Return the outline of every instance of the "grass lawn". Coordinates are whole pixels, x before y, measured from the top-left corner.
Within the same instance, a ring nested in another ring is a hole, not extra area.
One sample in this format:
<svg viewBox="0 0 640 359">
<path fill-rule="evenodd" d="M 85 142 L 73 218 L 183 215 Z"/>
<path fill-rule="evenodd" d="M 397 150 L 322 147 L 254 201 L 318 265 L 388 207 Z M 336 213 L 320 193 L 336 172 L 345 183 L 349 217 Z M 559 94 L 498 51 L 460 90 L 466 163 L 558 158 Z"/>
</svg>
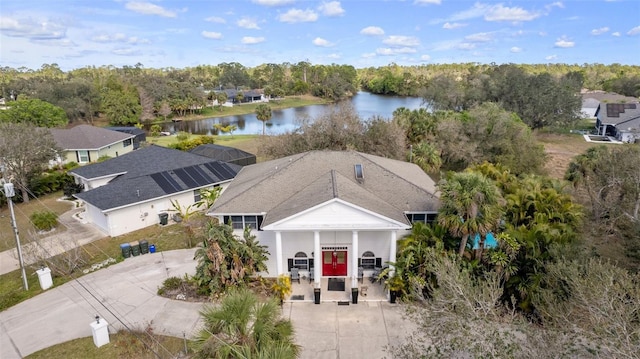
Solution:
<svg viewBox="0 0 640 359">
<path fill-rule="evenodd" d="M 547 162 L 545 167 L 549 175 L 555 178 L 563 179 L 570 162 L 574 157 L 583 153 L 589 148 L 599 144 L 585 141 L 583 136 L 579 134 L 563 134 L 543 132 L 538 131 L 535 134 L 536 139 L 542 144 L 548 157 Z M 617 146 L 614 144 L 608 144 L 612 146 Z"/>
<path fill-rule="evenodd" d="M 149 333 L 145 331 L 133 333 L 121 331 L 117 333 L 110 335 L 110 343 L 98 348 L 94 345 L 92 337 L 81 338 L 47 348 L 27 356 L 28 359 L 45 359 L 54 358 L 77 359 L 99 359 L 103 358 L 142 359 L 175 358 L 181 357 L 181 353 L 184 353 L 184 340 L 181 338 L 170 337 Z"/>
<path fill-rule="evenodd" d="M 32 213 L 39 211 L 53 211 L 59 215 L 73 208 L 71 202 L 67 201 L 58 201 L 63 195 L 62 190 L 36 199 L 32 199 L 27 203 L 14 203 L 14 211 L 19 232 L 20 238 L 22 244 L 30 242 L 33 238 L 28 234 L 37 231 L 31 222 L 30 217 Z M 8 206 L 0 207 L 0 251 L 4 251 L 10 249 L 15 248 L 15 236 L 11 225 L 10 212 Z M 59 226 L 55 231 L 63 231 L 67 229 L 63 226 Z"/>
</svg>

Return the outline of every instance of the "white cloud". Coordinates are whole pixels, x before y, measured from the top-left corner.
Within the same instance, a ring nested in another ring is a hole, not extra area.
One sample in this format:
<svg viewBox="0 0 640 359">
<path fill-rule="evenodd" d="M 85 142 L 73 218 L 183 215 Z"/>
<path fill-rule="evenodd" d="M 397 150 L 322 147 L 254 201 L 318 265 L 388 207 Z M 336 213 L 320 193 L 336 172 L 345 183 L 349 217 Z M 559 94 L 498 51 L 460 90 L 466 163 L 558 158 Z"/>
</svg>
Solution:
<svg viewBox="0 0 640 359">
<path fill-rule="evenodd" d="M 470 50 L 475 49 L 476 45 L 472 43 L 461 43 L 457 45 L 456 48 L 462 50 Z"/>
<path fill-rule="evenodd" d="M 31 39 L 31 42 L 42 45 L 46 46 L 61 47 L 66 47 L 68 48 L 77 46 L 75 43 L 70 40 L 65 38 L 60 38 L 62 39 Z"/>
<path fill-rule="evenodd" d="M 530 12 L 519 7 L 505 7 L 501 4 L 498 4 L 491 7 L 484 15 L 484 19 L 488 21 L 530 21 L 540 16 L 540 14 L 535 12 Z"/>
<path fill-rule="evenodd" d="M 600 27 L 602 28 L 594 29 L 591 32 L 592 35 L 600 35 L 605 33 L 609 31 L 610 29 L 607 27 Z"/>
<path fill-rule="evenodd" d="M 265 38 L 263 37 L 244 37 L 241 39 L 241 43 L 246 44 L 256 44 L 261 43 L 265 41 Z"/>
<path fill-rule="evenodd" d="M 567 38 L 563 36 L 563 37 L 557 39 L 557 40 L 554 45 L 555 47 L 564 48 L 571 48 L 575 46 L 575 42 L 571 41 Z"/>
<path fill-rule="evenodd" d="M 333 1 L 329 2 L 326 2 L 322 3 L 318 8 L 320 12 L 321 11 L 323 15 L 328 16 L 342 16 L 345 12 L 345 11 L 341 6 L 340 2 L 338 1 Z"/>
<path fill-rule="evenodd" d="M 282 22 L 290 23 L 309 22 L 313 22 L 317 21 L 318 17 L 317 13 L 311 10 L 290 9 L 286 13 L 279 15 L 278 19 Z"/>
<path fill-rule="evenodd" d="M 392 35 L 384 39 L 383 43 L 387 45 L 401 47 L 412 47 L 419 46 L 420 42 L 418 38 L 411 36 L 404 36 Z"/>
<path fill-rule="evenodd" d="M 510 52 L 514 53 L 518 53 L 522 52 L 522 48 L 518 47 L 511 47 Z"/>
<path fill-rule="evenodd" d="M 558 1 L 547 5 L 544 7 L 548 10 L 546 11 L 551 11 L 553 7 L 564 8 L 565 8 L 564 4 L 562 2 Z"/>
<path fill-rule="evenodd" d="M 484 32 L 486 33 L 478 33 L 469 35 L 465 37 L 465 40 L 473 42 L 487 42 L 492 40 L 492 35 L 493 34 L 489 33 Z"/>
<path fill-rule="evenodd" d="M 65 37 L 67 29 L 64 25 L 55 23 L 47 20 L 39 21 L 31 19 L 17 19 L 6 17 L 0 17 L 0 31 L 5 35 L 13 37 L 22 37 L 34 40 L 41 40 L 60 39 Z"/>
<path fill-rule="evenodd" d="M 141 44 L 147 44 L 151 42 L 146 39 L 141 39 L 137 37 L 133 36 L 130 37 L 122 33 L 118 33 L 114 34 L 102 34 L 91 37 L 92 41 L 100 43 L 118 43 Z"/>
<path fill-rule="evenodd" d="M 549 34 L 545 33 L 547 32 L 541 31 L 537 34 L 540 36 L 546 36 Z"/>
<path fill-rule="evenodd" d="M 467 26 L 467 24 L 454 22 L 453 23 L 447 22 L 441 27 L 444 29 L 455 29 Z"/>
<path fill-rule="evenodd" d="M 414 3 L 417 4 L 434 4 L 439 5 L 441 4 L 441 0 L 415 0 Z"/>
<path fill-rule="evenodd" d="M 213 16 L 205 18 L 205 21 L 210 22 L 224 24 L 226 23 L 226 20 L 224 18 Z"/>
<path fill-rule="evenodd" d="M 550 56 L 546 56 L 545 59 L 546 60 L 555 60 L 557 59 L 557 55 L 548 55 Z"/>
<path fill-rule="evenodd" d="M 111 51 L 113 54 L 123 56 L 131 56 L 138 55 L 139 53 L 139 51 L 135 49 L 131 48 L 118 48 L 120 49 L 115 49 Z"/>
<path fill-rule="evenodd" d="M 520 7 L 506 7 L 501 4 L 490 5 L 477 2 L 471 8 L 454 14 L 446 19 L 437 19 L 431 22 L 433 24 L 448 22 L 455 22 L 473 19 L 482 17 L 487 21 L 508 21 L 515 22 L 530 21 L 535 19 L 542 15 L 540 12 L 534 12 L 526 10 Z"/>
<path fill-rule="evenodd" d="M 322 38 L 318 37 L 311 42 L 316 46 L 323 47 L 330 47 L 334 45 L 334 44 Z"/>
<path fill-rule="evenodd" d="M 201 34 L 203 37 L 211 39 L 222 39 L 222 37 L 223 37 L 221 33 L 217 32 L 202 31 Z"/>
<path fill-rule="evenodd" d="M 147 2 L 129 2 L 125 4 L 125 8 L 132 11 L 142 14 L 149 15 L 157 15 L 163 17 L 170 17 L 172 18 L 177 16 L 176 12 L 168 10 L 160 6 Z"/>
<path fill-rule="evenodd" d="M 633 36 L 634 35 L 640 34 L 640 26 L 636 26 L 627 32 L 627 35 Z"/>
<path fill-rule="evenodd" d="M 401 54 L 416 53 L 416 49 L 409 47 L 402 47 L 400 48 L 380 48 L 376 49 L 376 53 L 380 55 L 384 55 L 387 56 Z"/>
<path fill-rule="evenodd" d="M 327 58 L 334 59 L 340 59 L 341 57 L 341 55 L 339 54 L 334 53 L 327 55 Z"/>
<path fill-rule="evenodd" d="M 361 56 L 361 57 L 366 58 L 371 58 L 376 57 L 376 53 L 363 53 Z"/>
<path fill-rule="evenodd" d="M 249 29 L 255 29 L 259 30 L 260 28 L 257 23 L 255 19 L 247 18 L 246 17 L 237 21 L 237 25 L 242 28 Z"/>
<path fill-rule="evenodd" d="M 382 28 L 374 26 L 369 26 L 365 28 L 363 28 L 360 32 L 360 34 L 367 35 L 375 36 L 384 35 L 384 31 Z"/>
<path fill-rule="evenodd" d="M 431 56 L 426 54 L 422 55 L 421 54 L 420 60 L 423 61 L 429 61 L 431 58 Z"/>
<path fill-rule="evenodd" d="M 295 0 L 253 0 L 253 3 L 266 6 L 280 6 L 290 4 L 295 2 Z"/>
<path fill-rule="evenodd" d="M 621 33 L 619 32 L 614 32 L 610 35 L 617 37 L 621 36 Z"/>
</svg>

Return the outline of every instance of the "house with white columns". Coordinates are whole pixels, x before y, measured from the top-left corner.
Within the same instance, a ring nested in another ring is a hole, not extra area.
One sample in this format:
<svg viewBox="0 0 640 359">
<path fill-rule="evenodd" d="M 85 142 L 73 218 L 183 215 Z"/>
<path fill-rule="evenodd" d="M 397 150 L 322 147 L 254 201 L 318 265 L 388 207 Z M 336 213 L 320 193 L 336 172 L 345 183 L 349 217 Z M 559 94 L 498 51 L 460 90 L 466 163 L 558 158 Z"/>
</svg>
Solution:
<svg viewBox="0 0 640 359">
<path fill-rule="evenodd" d="M 241 238 L 244 227 L 249 226 L 261 244 L 266 246 L 270 254 L 265 277 L 276 277 L 297 268 L 301 274 L 312 278 L 316 288 L 320 288 L 323 278 L 343 278 L 351 281 L 353 288 L 357 288 L 358 270 L 371 271 L 395 261 L 397 240 L 410 232 L 413 221 L 430 222 L 434 220 L 440 205 L 434 181 L 415 164 L 353 151 L 311 151 L 243 167 L 210 209 L 208 215 L 216 217 L 225 223 L 230 223 Z"/>
</svg>

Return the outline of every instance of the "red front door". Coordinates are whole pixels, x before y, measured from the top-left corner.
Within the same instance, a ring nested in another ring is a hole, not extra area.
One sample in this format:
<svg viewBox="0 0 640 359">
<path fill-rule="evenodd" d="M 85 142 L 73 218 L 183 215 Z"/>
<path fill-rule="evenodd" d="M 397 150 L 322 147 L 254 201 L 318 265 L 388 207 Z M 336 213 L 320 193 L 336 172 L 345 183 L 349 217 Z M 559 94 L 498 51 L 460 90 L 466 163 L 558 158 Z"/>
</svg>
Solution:
<svg viewBox="0 0 640 359">
<path fill-rule="evenodd" d="M 322 251 L 323 259 L 323 271 L 322 276 L 347 276 L 347 251 Z"/>
</svg>

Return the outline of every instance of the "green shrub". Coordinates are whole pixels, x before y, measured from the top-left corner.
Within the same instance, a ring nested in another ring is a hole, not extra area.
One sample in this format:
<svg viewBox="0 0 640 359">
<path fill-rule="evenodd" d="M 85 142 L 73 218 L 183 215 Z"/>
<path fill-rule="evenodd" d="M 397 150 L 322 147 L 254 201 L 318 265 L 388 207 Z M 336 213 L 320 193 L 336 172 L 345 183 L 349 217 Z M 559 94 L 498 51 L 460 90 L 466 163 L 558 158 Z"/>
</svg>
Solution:
<svg viewBox="0 0 640 359">
<path fill-rule="evenodd" d="M 175 289 L 179 288 L 182 284 L 182 279 L 178 277 L 170 277 L 163 281 L 163 288 L 169 290 Z"/>
<path fill-rule="evenodd" d="M 51 211 L 35 211 L 30 217 L 31 221 L 38 230 L 48 231 L 57 226 L 58 220 L 57 221 L 58 216 L 55 212 Z"/>
</svg>

